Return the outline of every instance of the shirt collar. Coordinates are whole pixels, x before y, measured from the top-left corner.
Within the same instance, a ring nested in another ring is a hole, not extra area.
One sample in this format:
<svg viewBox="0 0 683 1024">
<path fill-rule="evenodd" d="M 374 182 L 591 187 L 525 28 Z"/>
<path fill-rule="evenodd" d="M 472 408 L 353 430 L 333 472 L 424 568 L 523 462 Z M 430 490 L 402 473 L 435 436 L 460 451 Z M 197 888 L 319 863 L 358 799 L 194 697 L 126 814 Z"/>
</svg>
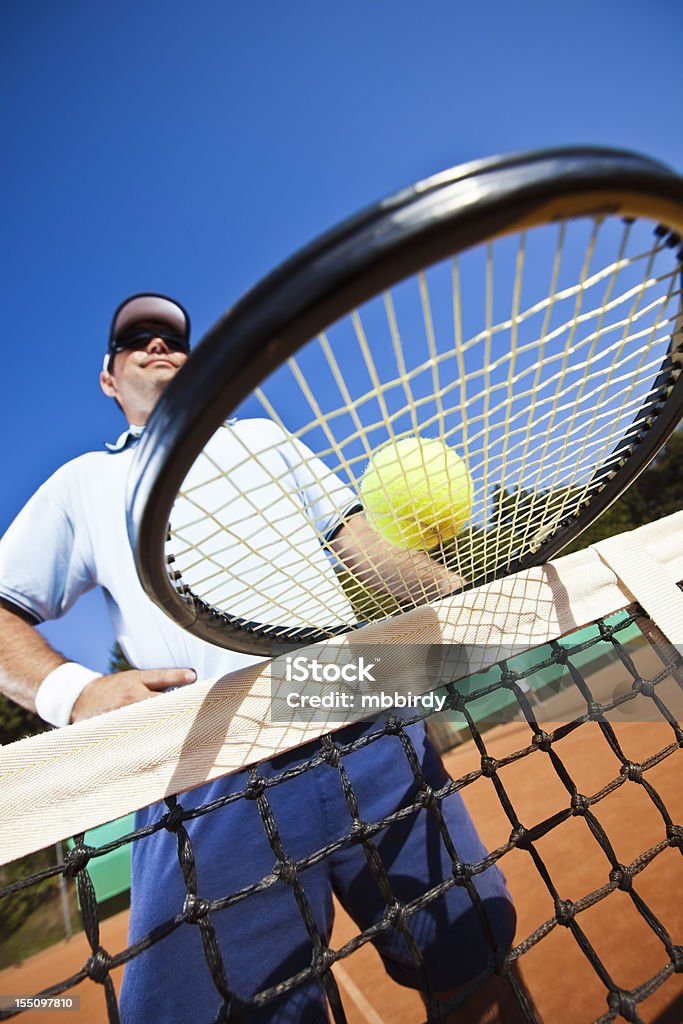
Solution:
<svg viewBox="0 0 683 1024">
<path fill-rule="evenodd" d="M 118 453 L 135 444 L 136 444 L 144 430 L 144 426 L 131 425 L 118 438 L 115 443 L 104 442 L 105 446 L 110 453 Z M 234 417 L 226 420 L 226 425 L 232 426 L 238 421 L 238 417 Z"/>
<path fill-rule="evenodd" d="M 117 453 L 123 451 L 137 442 L 142 434 L 144 427 L 131 424 L 118 438 L 115 443 L 105 442 L 105 446 L 110 453 Z"/>
</svg>

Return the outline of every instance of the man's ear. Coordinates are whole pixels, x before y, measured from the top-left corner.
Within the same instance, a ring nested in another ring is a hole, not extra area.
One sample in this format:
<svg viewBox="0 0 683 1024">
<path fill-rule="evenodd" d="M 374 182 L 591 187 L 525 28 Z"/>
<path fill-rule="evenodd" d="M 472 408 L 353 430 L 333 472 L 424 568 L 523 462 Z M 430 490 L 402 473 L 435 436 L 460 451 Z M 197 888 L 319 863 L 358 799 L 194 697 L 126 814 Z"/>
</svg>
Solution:
<svg viewBox="0 0 683 1024">
<path fill-rule="evenodd" d="M 100 374 L 100 386 L 105 395 L 109 397 L 115 398 L 118 392 L 116 386 L 113 376 L 107 370 L 102 370 Z"/>
</svg>

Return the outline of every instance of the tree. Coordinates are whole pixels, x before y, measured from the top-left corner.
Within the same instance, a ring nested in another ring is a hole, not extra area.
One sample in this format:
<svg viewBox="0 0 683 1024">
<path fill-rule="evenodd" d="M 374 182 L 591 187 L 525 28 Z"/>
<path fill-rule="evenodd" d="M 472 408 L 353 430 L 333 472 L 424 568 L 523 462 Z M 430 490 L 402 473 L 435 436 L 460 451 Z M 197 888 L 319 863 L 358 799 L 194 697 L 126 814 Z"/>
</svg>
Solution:
<svg viewBox="0 0 683 1024">
<path fill-rule="evenodd" d="M 0 693 L 0 743 L 4 745 L 21 739 L 27 736 L 34 735 L 45 731 L 50 727 L 35 714 L 15 703 Z"/>
<path fill-rule="evenodd" d="M 110 651 L 109 669 L 111 673 L 126 671 L 130 670 L 132 667 L 123 652 L 117 640 Z"/>
<path fill-rule="evenodd" d="M 678 429 L 658 455 L 629 488 L 603 515 L 562 552 L 567 553 L 582 549 L 607 537 L 622 533 L 679 511 L 683 508 L 683 429 Z"/>
</svg>

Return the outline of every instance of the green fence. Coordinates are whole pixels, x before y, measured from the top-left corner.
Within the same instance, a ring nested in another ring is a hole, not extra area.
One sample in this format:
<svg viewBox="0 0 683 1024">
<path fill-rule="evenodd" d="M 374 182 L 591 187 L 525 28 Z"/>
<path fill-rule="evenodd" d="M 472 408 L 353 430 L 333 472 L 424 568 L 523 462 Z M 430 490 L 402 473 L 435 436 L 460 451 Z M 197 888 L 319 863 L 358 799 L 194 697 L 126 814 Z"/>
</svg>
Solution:
<svg viewBox="0 0 683 1024">
<path fill-rule="evenodd" d="M 130 869 L 131 845 L 128 843 L 123 846 L 97 857 L 92 857 L 88 864 L 88 872 L 93 882 L 98 903 L 102 903 L 111 898 L 126 892 L 130 889 Z M 100 847 L 120 838 L 134 829 L 134 813 L 90 830 L 85 834 L 85 842 L 95 847 Z M 74 844 L 70 839 L 68 844 L 71 848 Z"/>
</svg>

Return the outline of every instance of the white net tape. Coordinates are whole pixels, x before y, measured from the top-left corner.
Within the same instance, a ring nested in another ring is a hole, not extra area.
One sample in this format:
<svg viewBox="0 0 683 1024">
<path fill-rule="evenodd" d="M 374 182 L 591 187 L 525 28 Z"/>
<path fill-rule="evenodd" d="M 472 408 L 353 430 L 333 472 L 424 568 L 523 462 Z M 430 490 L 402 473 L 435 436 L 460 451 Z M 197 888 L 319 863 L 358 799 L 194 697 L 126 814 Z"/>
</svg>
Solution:
<svg viewBox="0 0 683 1024">
<path fill-rule="evenodd" d="M 0 835 L 0 863 L 5 863 L 71 835 L 313 739 L 340 724 L 338 718 L 272 723 L 273 681 L 283 679 L 278 658 L 144 701 L 62 729 L 10 744 L 0 749 L 0 815 L 6 826 Z M 630 551 L 631 565 L 641 567 L 626 583 L 597 550 L 590 548 L 391 619 L 315 646 L 316 654 L 327 648 L 341 654 L 366 644 L 382 645 L 388 653 L 418 645 L 474 645 L 478 663 L 469 662 L 470 673 L 498 661 L 511 644 L 519 652 L 544 644 L 640 600 L 647 612 L 651 600 L 657 605 L 654 615 L 668 602 L 673 608 L 682 597 L 675 584 L 683 578 L 683 511 L 614 540 L 613 546 Z M 428 688 L 428 676 L 416 674 L 420 665 L 411 665 L 415 690 Z M 673 633 L 683 620 L 677 612 L 667 623 Z M 658 581 L 655 592 L 646 582 L 653 574 Z M 669 635 L 671 642 L 680 644 L 681 636 Z M 641 594 L 638 579 L 646 581 Z"/>
</svg>

